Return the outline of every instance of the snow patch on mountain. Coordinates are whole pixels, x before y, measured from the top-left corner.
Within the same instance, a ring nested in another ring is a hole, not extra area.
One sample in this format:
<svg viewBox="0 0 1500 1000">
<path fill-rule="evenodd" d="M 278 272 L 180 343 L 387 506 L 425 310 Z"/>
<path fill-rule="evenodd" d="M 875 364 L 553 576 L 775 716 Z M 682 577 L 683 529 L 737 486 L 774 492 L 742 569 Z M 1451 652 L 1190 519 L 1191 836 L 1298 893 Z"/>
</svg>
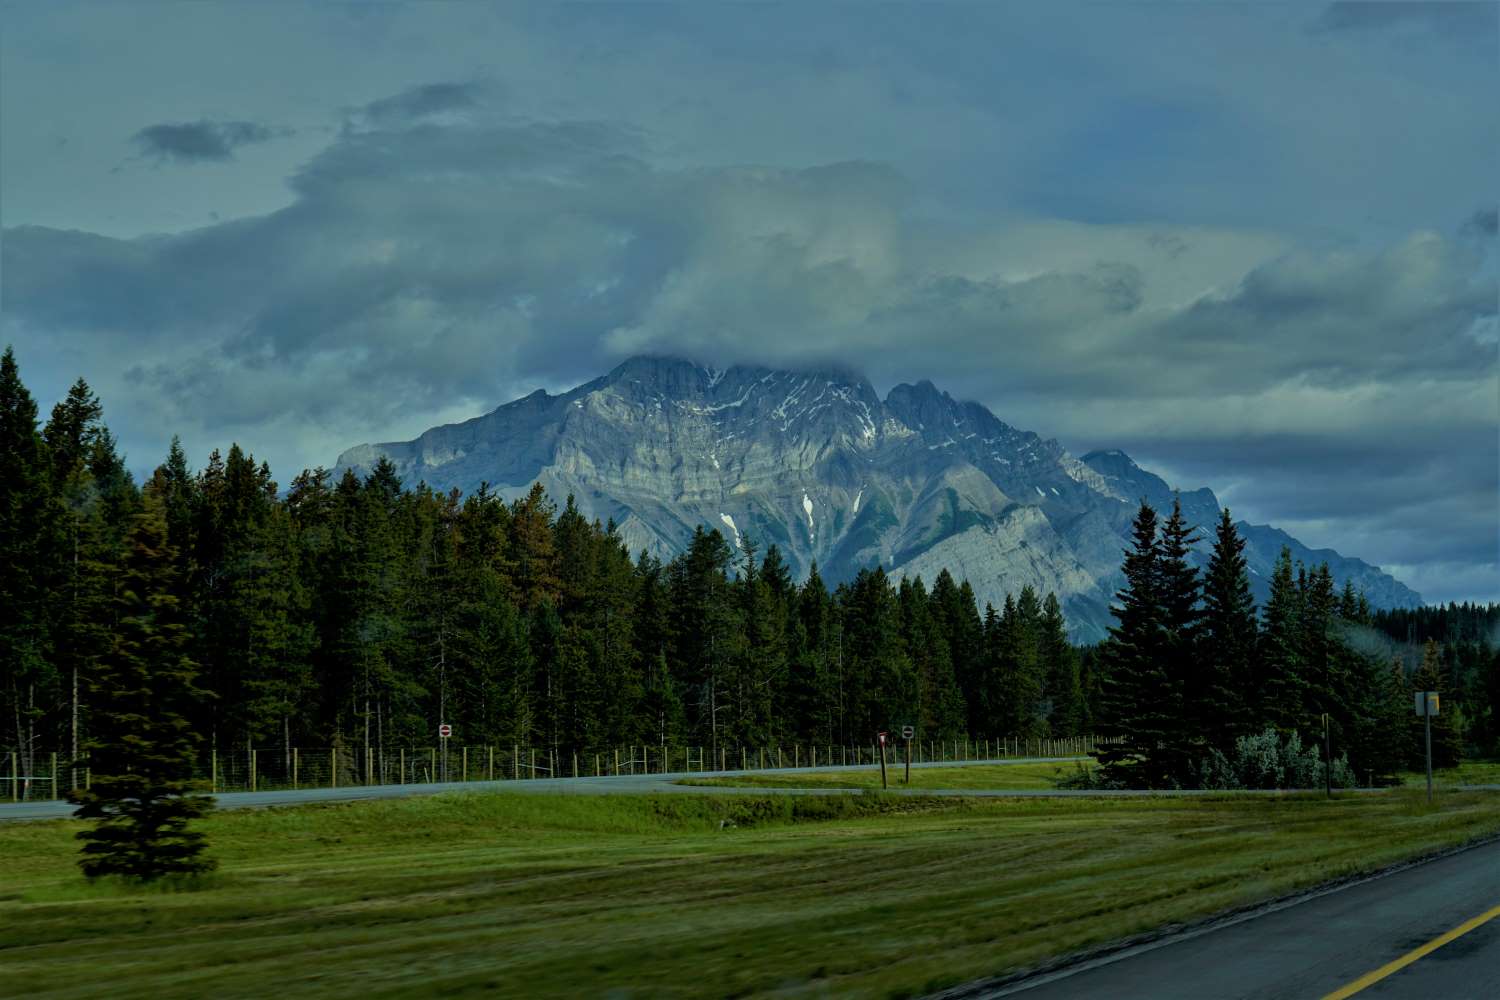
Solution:
<svg viewBox="0 0 1500 1000">
<path fill-rule="evenodd" d="M 732 516 L 726 513 L 721 512 L 719 515 L 720 520 L 732 531 L 736 548 L 741 549 L 743 548 L 739 531 Z"/>
</svg>

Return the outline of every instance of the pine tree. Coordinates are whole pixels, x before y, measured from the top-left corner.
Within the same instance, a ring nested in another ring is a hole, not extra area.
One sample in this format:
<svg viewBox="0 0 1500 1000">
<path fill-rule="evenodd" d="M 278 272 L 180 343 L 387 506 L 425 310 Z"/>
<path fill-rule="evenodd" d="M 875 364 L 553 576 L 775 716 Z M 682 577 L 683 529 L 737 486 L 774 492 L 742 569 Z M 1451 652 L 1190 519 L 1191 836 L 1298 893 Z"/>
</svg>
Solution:
<svg viewBox="0 0 1500 1000">
<path fill-rule="evenodd" d="M 1201 681 L 1193 715 L 1202 731 L 1221 752 L 1228 753 L 1237 737 L 1253 733 L 1260 722 L 1257 711 L 1264 702 L 1254 671 L 1257 635 L 1256 608 L 1251 594 L 1248 565 L 1243 555 L 1245 544 L 1234 525 L 1227 507 L 1221 513 L 1203 583 L 1203 616 L 1199 657 Z"/>
<path fill-rule="evenodd" d="M 1306 724 L 1307 686 L 1299 653 L 1300 647 L 1303 596 L 1295 580 L 1290 550 L 1283 547 L 1274 570 L 1264 611 L 1258 646 L 1259 688 L 1262 698 L 1255 714 L 1261 724 L 1274 726 L 1285 732 L 1300 728 Z"/>
<path fill-rule="evenodd" d="M 1157 514 L 1143 501 L 1132 524 L 1132 546 L 1126 553 L 1122 568 L 1126 586 L 1116 594 L 1118 603 L 1110 609 L 1117 620 L 1101 653 L 1105 671 L 1101 712 L 1104 724 L 1120 741 L 1102 747 L 1095 753 L 1109 777 L 1133 786 L 1155 787 L 1168 783 L 1170 767 L 1162 755 L 1174 724 L 1163 707 L 1168 680 L 1161 663 L 1168 644 L 1162 596 L 1160 545 L 1157 536 Z"/>
<path fill-rule="evenodd" d="M 1439 693 L 1440 713 L 1431 720 L 1433 768 L 1456 767 L 1462 758 L 1462 746 L 1454 720 L 1458 706 L 1445 697 L 1451 689 L 1442 664 L 1442 649 L 1434 639 L 1428 639 L 1424 645 L 1423 656 L 1418 668 L 1411 678 L 1408 704 L 1415 705 L 1415 692 L 1427 691 Z M 1425 721 L 1413 711 L 1409 723 L 1409 744 L 1414 766 L 1425 766 Z"/>
<path fill-rule="evenodd" d="M 88 749 L 92 774 L 91 788 L 73 792 L 78 818 L 95 821 L 94 827 L 77 834 L 84 843 L 80 864 L 86 877 L 117 875 L 143 882 L 171 875 L 192 875 L 212 869 L 214 863 L 202 857 L 204 835 L 188 829 L 188 823 L 213 807 L 211 798 L 199 795 L 192 774 L 199 739 L 188 723 L 188 708 L 206 695 L 195 686 L 196 666 L 187 654 L 189 638 L 174 589 L 175 558 L 167 543 L 164 502 L 149 490 L 129 536 L 129 549 L 115 603 L 117 621 L 112 645 L 90 684 L 96 707 Z"/>
<path fill-rule="evenodd" d="M 32 766 L 38 743 L 37 725 L 44 715 L 49 691 L 56 691 L 58 678 L 49 653 L 49 578 L 40 571 L 46 564 L 45 556 L 55 548 L 58 513 L 44 444 L 37 428 L 37 406 L 21 380 L 13 351 L 9 347 L 0 357 L 0 677 L 4 677 L 5 722 L 13 725 L 14 745 L 28 773 L 35 773 Z"/>
<path fill-rule="evenodd" d="M 1065 620 L 1056 595 L 1050 591 L 1044 601 L 1041 631 L 1041 654 L 1046 677 L 1046 696 L 1049 703 L 1048 726 L 1053 736 L 1075 736 L 1081 734 L 1085 710 L 1078 653 L 1068 640 Z"/>
<path fill-rule="evenodd" d="M 1341 738 L 1353 717 L 1346 662 L 1336 630 L 1339 601 L 1328 565 L 1324 563 L 1309 574 L 1303 595 L 1298 654 L 1305 686 L 1305 710 L 1304 735 L 1311 739 L 1320 739 L 1320 716 L 1326 713 L 1329 717 L 1332 734 L 1335 739 Z"/>
<path fill-rule="evenodd" d="M 1198 708 L 1211 696 L 1207 677 L 1198 660 L 1201 629 L 1201 585 L 1197 570 L 1188 560 L 1198 539 L 1193 526 L 1188 525 L 1181 511 L 1180 498 L 1174 497 L 1173 511 L 1161 529 L 1161 558 L 1159 567 L 1165 646 L 1162 652 L 1162 667 L 1166 681 L 1161 704 L 1167 725 L 1163 748 L 1166 766 L 1175 782 L 1192 783 L 1208 737 L 1195 718 Z"/>
</svg>

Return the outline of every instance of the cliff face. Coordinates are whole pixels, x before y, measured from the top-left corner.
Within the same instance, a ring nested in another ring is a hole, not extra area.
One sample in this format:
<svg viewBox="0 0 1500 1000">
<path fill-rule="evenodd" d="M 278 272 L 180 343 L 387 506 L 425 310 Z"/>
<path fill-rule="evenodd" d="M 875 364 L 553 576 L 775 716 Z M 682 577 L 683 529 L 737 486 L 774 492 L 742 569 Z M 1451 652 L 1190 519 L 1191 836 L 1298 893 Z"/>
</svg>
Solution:
<svg viewBox="0 0 1500 1000">
<path fill-rule="evenodd" d="M 883 401 L 863 378 L 835 370 L 794 372 L 742 366 L 719 371 L 676 359 L 635 358 L 598 379 L 555 397 L 539 391 L 470 421 L 431 429 L 412 442 L 360 445 L 341 454 L 337 466 L 364 473 L 385 455 L 408 482 L 471 491 L 484 481 L 503 496 L 518 496 L 540 481 L 557 500 L 571 493 L 585 516 L 615 521 L 627 546 L 667 559 L 682 551 L 698 524 L 719 530 L 732 545 L 748 536 L 780 547 L 795 571 L 804 574 L 814 561 L 831 585 L 872 564 L 931 580 L 944 567 L 972 584 L 981 602 L 999 602 L 1026 584 L 1059 594 L 1077 639 L 1102 637 L 1128 527 L 1140 498 L 1170 508 L 1172 489 L 1118 451 L 1073 458 L 1056 442 L 1008 426 L 979 404 L 956 401 L 927 382 L 896 386 Z M 1274 528 L 1241 524 L 1257 589 L 1284 542 L 1305 561 L 1328 561 L 1339 584 L 1351 578 L 1378 607 L 1420 604 L 1420 597 L 1374 567 L 1327 550 L 1314 553 Z M 1211 530 L 1220 506 L 1210 490 L 1180 494 L 1191 521 Z"/>
</svg>

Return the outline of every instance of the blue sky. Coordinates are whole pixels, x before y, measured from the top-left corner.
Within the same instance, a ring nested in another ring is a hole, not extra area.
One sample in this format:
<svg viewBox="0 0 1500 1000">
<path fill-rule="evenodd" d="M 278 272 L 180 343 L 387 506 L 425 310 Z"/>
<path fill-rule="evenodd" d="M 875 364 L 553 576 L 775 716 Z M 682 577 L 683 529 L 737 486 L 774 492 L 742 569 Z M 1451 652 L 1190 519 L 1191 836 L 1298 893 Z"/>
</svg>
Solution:
<svg viewBox="0 0 1500 1000">
<path fill-rule="evenodd" d="M 227 4 L 5 4 L 0 54 L 0 339 L 16 345 L 26 379 L 49 404 L 80 373 L 95 385 L 134 465 L 149 468 L 177 431 L 196 457 L 236 439 L 271 461 L 281 480 L 360 441 L 400 439 L 535 389 L 570 387 L 638 351 L 682 353 L 708 362 L 841 363 L 862 369 L 881 388 L 929 378 L 1075 450 L 1119 446 L 1181 487 L 1212 486 L 1240 515 L 1384 565 L 1431 599 L 1500 599 L 1496 203 L 1500 31 L 1495 3 L 1253 4 Z"/>
</svg>

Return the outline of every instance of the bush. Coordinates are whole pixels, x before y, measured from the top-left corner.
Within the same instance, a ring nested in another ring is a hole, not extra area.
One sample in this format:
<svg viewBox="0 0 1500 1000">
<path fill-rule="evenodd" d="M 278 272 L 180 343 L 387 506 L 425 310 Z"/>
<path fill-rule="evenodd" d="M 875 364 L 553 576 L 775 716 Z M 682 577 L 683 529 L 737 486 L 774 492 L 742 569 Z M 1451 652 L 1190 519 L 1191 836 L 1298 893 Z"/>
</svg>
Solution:
<svg viewBox="0 0 1500 1000">
<path fill-rule="evenodd" d="M 1118 790 L 1126 787 L 1123 783 L 1103 777 L 1102 769 L 1089 769 L 1081 763 L 1075 763 L 1075 769 L 1070 773 L 1064 775 L 1061 768 L 1057 770 L 1059 777 L 1051 779 L 1055 788 L 1069 790 Z"/>
<path fill-rule="evenodd" d="M 1304 747 L 1299 734 L 1292 732 L 1283 737 L 1269 727 L 1261 733 L 1237 739 L 1231 756 L 1227 757 L 1218 750 L 1212 750 L 1199 766 L 1199 786 L 1208 789 L 1290 789 L 1318 787 L 1323 784 L 1324 766 L 1316 746 Z M 1330 783 L 1339 788 L 1354 787 L 1357 782 L 1345 756 L 1333 760 Z"/>
</svg>

